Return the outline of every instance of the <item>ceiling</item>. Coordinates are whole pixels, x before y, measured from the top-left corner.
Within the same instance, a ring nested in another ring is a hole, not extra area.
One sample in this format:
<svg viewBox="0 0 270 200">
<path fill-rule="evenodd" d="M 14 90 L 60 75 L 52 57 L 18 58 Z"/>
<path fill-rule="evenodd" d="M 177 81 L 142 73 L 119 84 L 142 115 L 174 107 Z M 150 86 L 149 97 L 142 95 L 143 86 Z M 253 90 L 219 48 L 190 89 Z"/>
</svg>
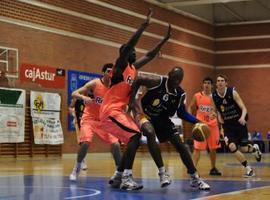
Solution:
<svg viewBox="0 0 270 200">
<path fill-rule="evenodd" d="M 213 24 L 221 24 L 245 22 L 261 21 L 270 20 L 270 0 L 144 0 L 147 2 L 152 3 L 171 10 L 185 14 Z"/>
</svg>

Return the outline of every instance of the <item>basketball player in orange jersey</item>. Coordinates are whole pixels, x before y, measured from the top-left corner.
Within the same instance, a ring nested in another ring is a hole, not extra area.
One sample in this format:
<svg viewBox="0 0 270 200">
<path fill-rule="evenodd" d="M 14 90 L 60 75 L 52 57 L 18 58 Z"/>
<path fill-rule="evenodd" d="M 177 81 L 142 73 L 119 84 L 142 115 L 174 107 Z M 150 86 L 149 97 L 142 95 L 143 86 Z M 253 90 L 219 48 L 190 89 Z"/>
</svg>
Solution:
<svg viewBox="0 0 270 200">
<path fill-rule="evenodd" d="M 104 95 L 109 88 L 110 82 L 110 77 L 109 73 L 111 72 L 113 64 L 110 63 L 103 66 L 102 71 L 104 74 L 102 78 L 97 78 L 92 80 L 87 83 L 82 87 L 74 91 L 72 94 L 73 98 L 84 100 L 85 106 L 81 120 L 80 127 L 80 146 L 77 157 L 77 161 L 71 174 L 70 175 L 70 181 L 76 181 L 80 171 L 82 162 L 86 155 L 89 147 L 89 143 L 91 143 L 95 133 L 104 142 L 111 145 L 111 151 L 115 162 L 116 168 L 119 164 L 121 159 L 121 154 L 120 145 L 117 138 L 111 135 L 107 132 L 102 129 L 100 123 L 99 116 L 99 112 L 100 106 L 103 100 Z"/>
<path fill-rule="evenodd" d="M 126 111 L 130 96 L 131 86 L 136 75 L 138 69 L 154 58 L 162 46 L 170 37 L 171 27 L 169 26 L 166 36 L 156 46 L 140 59 L 136 60 L 136 53 L 134 48 L 141 35 L 148 25 L 152 14 L 151 9 L 146 20 L 130 39 L 127 43 L 121 46 L 120 51 L 120 55 L 117 60 L 113 69 L 113 74 L 111 82 L 111 87 L 104 97 L 104 100 L 100 112 L 100 118 L 102 122 L 102 128 L 114 135 L 127 145 L 126 150 L 123 155 L 121 167 L 118 168 L 118 172 L 116 172 L 109 182 L 114 187 L 120 186 L 121 189 L 128 190 L 138 190 L 143 188 L 143 186 L 135 182 L 132 177 L 132 168 L 136 152 L 140 144 L 141 132 L 131 116 Z M 155 135 L 148 135 L 146 134 L 148 146 L 150 153 L 159 169 L 159 173 L 162 187 L 169 185 L 170 181 L 169 177 L 166 173 L 159 147 L 155 139 Z"/>
<path fill-rule="evenodd" d="M 210 135 L 207 139 L 207 140 L 203 142 L 199 142 L 195 140 L 194 141 L 194 147 L 193 160 L 196 167 L 200 158 L 200 152 L 204 150 L 209 149 L 209 153 L 211 164 L 211 169 L 209 174 L 212 175 L 220 176 L 221 174 L 216 167 L 216 149 L 220 147 L 219 140 L 219 131 L 218 124 L 214 108 L 214 103 L 212 99 L 212 93 L 213 81 L 211 78 L 207 77 L 203 80 L 203 89 L 202 91 L 195 94 L 194 95 L 188 107 L 188 112 L 192 113 L 196 108 L 196 118 L 205 123 L 208 125 L 211 131 Z"/>
</svg>

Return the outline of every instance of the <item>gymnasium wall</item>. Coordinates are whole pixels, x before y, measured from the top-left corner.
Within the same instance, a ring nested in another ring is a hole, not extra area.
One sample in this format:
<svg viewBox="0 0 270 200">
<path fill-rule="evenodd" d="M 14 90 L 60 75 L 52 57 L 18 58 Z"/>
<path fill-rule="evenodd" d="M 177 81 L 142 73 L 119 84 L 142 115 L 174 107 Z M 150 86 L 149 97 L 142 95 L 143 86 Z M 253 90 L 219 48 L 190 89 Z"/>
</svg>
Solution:
<svg viewBox="0 0 270 200">
<path fill-rule="evenodd" d="M 1 0 L 0 5 L 0 45 L 19 49 L 19 63 L 27 63 L 53 67 L 99 73 L 101 64 L 109 62 L 113 62 L 118 55 L 118 49 L 121 44 L 126 42 L 132 34 L 144 20 L 149 7 L 153 8 L 154 12 L 152 23 L 141 38 L 137 46 L 138 58 L 150 49 L 163 38 L 166 33 L 168 23 L 172 24 L 173 31 L 170 41 L 163 47 L 160 55 L 144 67 L 143 70 L 156 73 L 165 74 L 174 66 L 181 65 L 185 71 L 185 76 L 182 87 L 186 90 L 189 101 L 194 92 L 200 89 L 202 79 L 209 75 L 213 77 L 221 70 L 220 66 L 227 65 L 228 59 L 226 59 L 227 54 L 216 54 L 216 49 L 222 51 L 234 44 L 227 44 L 222 40 L 215 42 L 215 37 L 219 38 L 228 37 L 221 34 L 226 33 L 227 27 L 216 27 L 217 33 L 214 26 L 151 5 L 141 0 L 75 0 L 53 0 L 35 0 L 31 1 L 21 0 Z M 77 148 L 75 134 L 67 131 L 67 87 L 60 90 L 45 88 L 33 83 L 23 83 L 17 80 L 15 87 L 21 88 L 60 93 L 62 97 L 62 123 L 65 141 L 63 145 L 63 153 L 75 152 Z M 241 89 L 240 93 L 248 105 L 249 110 L 256 110 L 256 105 L 246 99 L 255 92 L 262 81 L 268 81 L 265 79 L 257 78 L 258 83 L 253 83 L 254 91 L 244 90 L 245 77 L 251 77 L 247 70 L 231 69 L 223 69 L 230 76 L 231 82 Z M 98 140 L 92 151 L 102 151 L 109 149 Z M 247 73 L 240 82 L 238 74 L 242 71 Z M 258 128 L 268 128 L 266 124 L 256 122 Z M 260 74 L 267 76 L 258 69 L 251 69 Z M 259 61 L 267 63 L 266 58 Z M 252 116 L 251 125 L 255 122 Z M 218 66 L 217 71 L 214 66 Z M 260 109 L 266 110 L 266 107 Z"/>
<path fill-rule="evenodd" d="M 248 109 L 249 117 L 249 129 L 252 133 L 254 130 L 261 131 L 265 137 L 270 128 L 268 121 L 270 113 L 270 108 L 268 104 L 270 100 L 269 88 L 270 82 L 270 25 L 269 21 L 264 23 L 257 23 L 226 25 L 218 26 L 215 28 L 216 40 L 216 60 L 215 64 L 216 68 L 216 73 L 226 74 L 229 78 L 229 84 L 236 87 Z"/>
</svg>

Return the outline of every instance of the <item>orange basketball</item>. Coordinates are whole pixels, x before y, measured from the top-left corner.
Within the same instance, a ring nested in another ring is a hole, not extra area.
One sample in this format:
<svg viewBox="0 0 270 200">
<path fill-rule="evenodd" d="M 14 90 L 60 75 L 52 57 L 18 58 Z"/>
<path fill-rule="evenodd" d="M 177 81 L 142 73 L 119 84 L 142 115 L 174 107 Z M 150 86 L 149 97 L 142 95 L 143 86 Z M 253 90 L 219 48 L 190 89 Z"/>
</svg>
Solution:
<svg viewBox="0 0 270 200">
<path fill-rule="evenodd" d="M 210 130 L 208 126 L 204 123 L 197 123 L 193 126 L 192 131 L 192 135 L 193 139 L 200 142 L 204 141 L 208 138 L 210 134 Z"/>
</svg>

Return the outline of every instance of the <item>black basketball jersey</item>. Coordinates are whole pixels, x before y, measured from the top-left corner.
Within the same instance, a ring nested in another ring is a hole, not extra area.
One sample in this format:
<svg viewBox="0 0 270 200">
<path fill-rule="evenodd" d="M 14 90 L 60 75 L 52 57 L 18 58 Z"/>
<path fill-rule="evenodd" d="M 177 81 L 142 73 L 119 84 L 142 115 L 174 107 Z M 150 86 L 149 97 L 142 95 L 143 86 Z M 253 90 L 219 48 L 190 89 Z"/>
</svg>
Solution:
<svg viewBox="0 0 270 200">
<path fill-rule="evenodd" d="M 219 95 L 217 91 L 214 91 L 212 95 L 214 103 L 215 103 L 217 109 L 223 118 L 224 122 L 238 122 L 238 121 L 242 114 L 242 110 L 241 109 L 233 98 L 233 92 L 234 88 L 230 87 L 227 87 L 225 91 L 225 95 L 223 97 Z"/>
<path fill-rule="evenodd" d="M 145 114 L 152 118 L 159 117 L 172 117 L 180 106 L 182 104 L 184 104 L 185 97 L 185 93 L 183 89 L 179 87 L 175 89 L 174 93 L 169 92 L 167 85 L 168 78 L 166 77 L 161 77 L 161 81 L 160 85 L 153 88 L 150 88 L 144 96 L 141 101 L 143 110 Z"/>
</svg>

